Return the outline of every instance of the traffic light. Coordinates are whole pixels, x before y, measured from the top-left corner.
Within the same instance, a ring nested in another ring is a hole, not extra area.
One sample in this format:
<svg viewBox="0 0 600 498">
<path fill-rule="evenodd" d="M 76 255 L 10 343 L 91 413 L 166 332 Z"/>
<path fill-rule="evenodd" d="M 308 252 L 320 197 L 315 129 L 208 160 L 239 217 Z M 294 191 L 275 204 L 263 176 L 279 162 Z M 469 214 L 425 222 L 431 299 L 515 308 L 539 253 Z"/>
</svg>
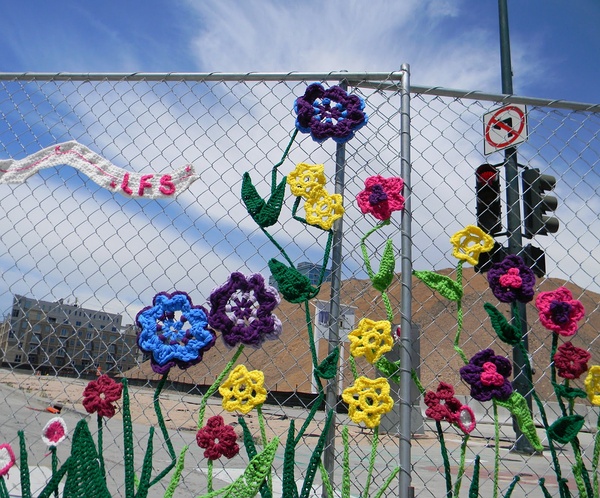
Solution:
<svg viewBox="0 0 600 498">
<path fill-rule="evenodd" d="M 524 228 L 524 237 L 531 238 L 536 235 L 546 235 L 549 233 L 557 233 L 559 226 L 559 221 L 556 217 L 546 215 L 547 212 L 556 210 L 558 203 L 557 198 L 545 193 L 552 191 L 556 184 L 556 178 L 552 176 L 540 173 L 539 169 L 525 169 L 521 175 L 522 181 Z"/>
<path fill-rule="evenodd" d="M 496 165 L 483 164 L 476 169 L 476 213 L 478 226 L 484 231 L 490 235 L 494 235 L 502 231 L 500 189 L 500 184 L 499 173 Z"/>
<path fill-rule="evenodd" d="M 480 253 L 479 257 L 478 264 L 474 266 L 475 272 L 481 273 L 485 273 L 489 271 L 493 264 L 501 262 L 508 254 L 508 249 L 497 242 L 494 242 L 494 246 L 492 250 L 488 252 Z"/>
</svg>

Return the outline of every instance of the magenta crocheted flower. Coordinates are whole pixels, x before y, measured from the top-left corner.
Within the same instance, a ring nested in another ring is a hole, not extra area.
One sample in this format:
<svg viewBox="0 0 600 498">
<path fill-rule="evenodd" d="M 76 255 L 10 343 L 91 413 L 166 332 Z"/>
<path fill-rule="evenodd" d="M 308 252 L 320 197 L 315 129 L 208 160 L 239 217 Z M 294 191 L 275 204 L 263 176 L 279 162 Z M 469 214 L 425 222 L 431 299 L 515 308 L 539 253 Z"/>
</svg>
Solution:
<svg viewBox="0 0 600 498">
<path fill-rule="evenodd" d="M 357 202 L 363 214 L 369 213 L 381 220 L 388 220 L 391 216 L 392 212 L 404 209 L 405 200 L 402 194 L 404 183 L 402 179 L 398 177 L 385 178 L 379 175 L 368 177 L 365 181 L 365 190 L 361 191 L 357 196 Z"/>
<path fill-rule="evenodd" d="M 103 374 L 97 380 L 89 382 L 83 393 L 84 398 L 82 404 L 88 413 L 96 413 L 100 416 L 110 418 L 114 416 L 115 412 L 115 407 L 113 403 L 121 398 L 123 388 L 123 384 L 115 381 L 105 374 Z"/>
<path fill-rule="evenodd" d="M 577 379 L 589 369 L 587 363 L 591 358 L 591 354 L 586 350 L 576 347 L 570 342 L 566 342 L 558 347 L 558 349 L 554 357 L 554 364 L 557 371 L 557 375 L 566 379 Z"/>
<path fill-rule="evenodd" d="M 561 287 L 553 291 L 539 293 L 535 303 L 539 313 L 539 317 L 542 324 L 547 329 L 566 337 L 575 335 L 578 329 L 577 322 L 584 318 L 585 312 L 584 308 L 581 302 L 573 299 L 572 293 L 566 287 Z"/>
<path fill-rule="evenodd" d="M 276 289 L 265 284 L 264 278 L 259 274 L 254 274 L 248 277 L 238 272 L 233 272 L 225 284 L 213 290 L 209 299 L 211 306 L 209 317 L 209 323 L 212 328 L 221 332 L 225 344 L 230 347 L 234 347 L 240 343 L 257 348 L 267 339 L 276 339 L 282 331 L 282 324 L 280 320 L 273 312 L 280 302 L 280 298 Z"/>
<path fill-rule="evenodd" d="M 239 447 L 237 443 L 237 436 L 232 426 L 224 424 L 224 420 L 221 416 L 217 415 L 208 419 L 206 425 L 197 432 L 196 438 L 198 446 L 205 449 L 204 454 L 205 458 L 212 460 L 216 460 L 223 456 L 228 458 L 232 458 L 239 453 Z"/>
<path fill-rule="evenodd" d="M 477 353 L 470 359 L 469 363 L 460 369 L 461 378 L 471 386 L 471 396 L 478 401 L 488 401 L 493 398 L 503 401 L 507 400 L 513 392 L 512 384 L 508 379 L 512 371 L 512 366 L 510 360 L 505 357 L 495 354 L 492 349 L 486 349 Z"/>
<path fill-rule="evenodd" d="M 507 303 L 512 303 L 516 301 L 525 303 L 532 301 L 534 294 L 535 276 L 532 270 L 528 267 L 520 256 L 514 255 L 508 255 L 500 262 L 493 265 L 488 272 L 487 276 L 490 287 L 495 297 L 502 302 Z"/>
<path fill-rule="evenodd" d="M 441 381 L 436 391 L 429 391 L 425 394 L 424 401 L 428 408 L 425 413 L 427 417 L 431 418 L 437 421 L 446 421 L 453 424 L 457 422 L 460 415 L 461 403 L 458 399 L 454 397 L 455 392 L 452 385 Z"/>
<path fill-rule="evenodd" d="M 184 369 L 200 362 L 205 351 L 209 350 L 214 344 L 216 339 L 216 334 L 208 329 L 208 323 L 205 309 L 200 306 L 194 306 L 191 299 L 187 293 L 178 291 L 171 294 L 163 292 L 156 295 L 153 300 L 153 305 L 143 309 L 136 315 L 136 323 L 140 330 L 137 339 L 139 348 L 150 355 L 151 367 L 154 372 L 165 375 L 174 365 Z"/>
<path fill-rule="evenodd" d="M 364 100 L 356 95 L 349 94 L 338 85 L 326 89 L 319 83 L 313 83 L 307 87 L 304 95 L 297 98 L 294 104 L 294 109 L 297 115 L 296 128 L 303 133 L 310 133 L 312 138 L 320 143 L 331 137 L 336 143 L 344 143 L 353 138 L 355 132 L 367 123 L 368 118 L 364 111 L 365 105 Z"/>
<path fill-rule="evenodd" d="M 47 422 L 42 431 L 42 439 L 47 446 L 51 447 L 56 446 L 66 439 L 68 432 L 66 424 L 61 417 L 54 417 Z"/>
</svg>

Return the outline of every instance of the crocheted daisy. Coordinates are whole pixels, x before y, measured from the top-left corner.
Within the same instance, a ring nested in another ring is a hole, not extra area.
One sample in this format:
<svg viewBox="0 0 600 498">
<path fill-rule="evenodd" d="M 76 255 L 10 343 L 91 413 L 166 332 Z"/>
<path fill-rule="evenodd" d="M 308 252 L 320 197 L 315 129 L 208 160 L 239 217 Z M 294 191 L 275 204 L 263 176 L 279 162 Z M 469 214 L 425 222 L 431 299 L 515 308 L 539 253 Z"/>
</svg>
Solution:
<svg viewBox="0 0 600 498">
<path fill-rule="evenodd" d="M 336 220 L 342 217 L 345 211 L 343 205 L 343 199 L 341 194 L 329 194 L 322 186 L 311 190 L 310 194 L 307 198 L 304 206 L 306 213 L 306 222 L 311 225 L 317 226 L 325 230 L 330 230 Z"/>
<path fill-rule="evenodd" d="M 344 390 L 342 394 L 342 398 L 349 406 L 349 410 L 348 414 L 351 420 L 357 423 L 363 423 L 370 428 L 374 428 L 380 425 L 381 416 L 393 409 L 393 400 L 390 395 L 390 386 L 386 378 L 381 377 L 374 380 L 363 376 L 357 378 L 352 386 Z"/>
<path fill-rule="evenodd" d="M 246 414 L 254 408 L 263 404 L 267 398 L 267 392 L 264 386 L 264 373 L 258 370 L 248 371 L 244 365 L 239 365 L 230 372 L 227 380 L 219 387 L 219 392 L 222 397 L 222 405 L 225 410 L 229 412 L 237 411 Z"/>
<path fill-rule="evenodd" d="M 121 398 L 123 388 L 123 384 L 115 381 L 105 374 L 100 376 L 97 380 L 89 382 L 83 393 L 84 398 L 82 404 L 88 413 L 97 413 L 98 416 L 110 418 L 115 415 L 115 407 L 113 403 Z"/>
<path fill-rule="evenodd" d="M 483 252 L 488 252 L 492 250 L 494 246 L 494 239 L 477 226 L 469 225 L 456 233 L 449 239 L 453 246 L 453 256 L 460 260 L 464 260 L 473 265 L 477 265 L 479 260 L 479 255 Z"/>
<path fill-rule="evenodd" d="M 294 170 L 287 175 L 287 182 L 293 195 L 299 197 L 308 198 L 315 188 L 324 187 L 326 183 L 326 178 L 324 172 L 324 164 L 317 164 L 299 163 Z"/>
<path fill-rule="evenodd" d="M 348 335 L 350 342 L 350 352 L 355 357 L 364 356 L 370 364 L 374 364 L 384 354 L 392 350 L 393 344 L 393 340 L 391 332 L 391 324 L 388 320 L 376 321 L 366 318 L 362 318 L 358 324 L 357 328 Z"/>
<path fill-rule="evenodd" d="M 205 449 L 204 454 L 205 458 L 212 460 L 216 460 L 223 456 L 228 458 L 232 458 L 239 453 L 239 447 L 236 442 L 237 438 L 234 428 L 230 425 L 225 425 L 223 418 L 219 414 L 208 419 L 206 425 L 197 432 L 196 439 L 199 447 Z"/>
</svg>

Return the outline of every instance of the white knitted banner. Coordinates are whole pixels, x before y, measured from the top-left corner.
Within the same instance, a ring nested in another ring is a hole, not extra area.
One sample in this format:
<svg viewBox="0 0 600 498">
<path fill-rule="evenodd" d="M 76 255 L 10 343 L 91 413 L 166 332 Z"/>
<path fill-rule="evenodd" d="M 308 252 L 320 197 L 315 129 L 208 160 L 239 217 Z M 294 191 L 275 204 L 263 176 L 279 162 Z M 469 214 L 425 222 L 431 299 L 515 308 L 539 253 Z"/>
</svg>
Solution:
<svg viewBox="0 0 600 498">
<path fill-rule="evenodd" d="M 142 174 L 129 172 L 115 165 L 76 141 L 70 141 L 46 148 L 21 160 L 0 160 L 0 183 L 22 183 L 29 177 L 42 169 L 65 165 L 73 167 L 84 173 L 98 185 L 113 192 L 117 192 L 126 196 L 151 199 L 162 198 L 170 198 L 176 196 L 179 192 L 188 188 L 190 184 L 198 178 L 192 165 L 187 165 L 167 174 Z"/>
</svg>

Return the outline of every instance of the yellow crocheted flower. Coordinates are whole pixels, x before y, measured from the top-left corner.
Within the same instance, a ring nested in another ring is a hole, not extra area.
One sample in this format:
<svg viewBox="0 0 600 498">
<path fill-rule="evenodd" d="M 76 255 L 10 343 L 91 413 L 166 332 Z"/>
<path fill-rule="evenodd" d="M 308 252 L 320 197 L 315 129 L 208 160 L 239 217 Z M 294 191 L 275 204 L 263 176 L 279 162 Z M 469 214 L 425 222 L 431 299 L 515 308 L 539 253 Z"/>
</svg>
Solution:
<svg viewBox="0 0 600 498">
<path fill-rule="evenodd" d="M 237 411 L 246 414 L 257 406 L 261 405 L 267 400 L 267 392 L 263 385 L 264 383 L 264 373 L 258 370 L 248 371 L 244 365 L 237 365 L 230 373 L 227 379 L 219 388 L 219 392 L 223 398 L 222 405 L 225 410 L 230 412 Z"/>
<path fill-rule="evenodd" d="M 600 406 L 600 365 L 593 365 L 589 370 L 584 383 L 586 392 L 591 403 L 596 406 Z"/>
<path fill-rule="evenodd" d="M 391 333 L 391 324 L 388 320 L 376 321 L 366 318 L 360 320 L 357 328 L 348 335 L 350 342 L 350 352 L 354 357 L 365 356 L 368 362 L 372 364 L 376 362 L 381 356 L 392 349 L 393 345 L 393 339 Z"/>
<path fill-rule="evenodd" d="M 342 398 L 349 406 L 349 418 L 356 423 L 364 422 L 367 427 L 372 428 L 379 426 L 382 415 L 391 411 L 393 407 L 393 401 L 390 395 L 390 386 L 386 378 L 381 377 L 374 380 L 361 376 L 356 379 L 354 385 L 344 390 L 342 394 Z"/>
<path fill-rule="evenodd" d="M 494 246 L 494 239 L 477 226 L 469 225 L 457 232 L 450 238 L 450 242 L 454 245 L 453 256 L 460 260 L 464 260 L 473 265 L 477 265 L 479 260 L 479 255 L 483 252 L 488 252 L 492 250 Z"/>
<path fill-rule="evenodd" d="M 344 213 L 344 209 L 342 205 L 343 199 L 341 194 L 335 194 L 331 195 L 322 187 L 318 187 L 311 190 L 310 196 L 305 201 L 306 220 L 308 224 L 318 226 L 325 230 L 330 230 L 336 220 L 342 217 Z"/>
<path fill-rule="evenodd" d="M 316 164 L 312 165 L 307 163 L 299 163 L 293 171 L 288 174 L 287 181 L 294 196 L 308 198 L 314 188 L 324 187 L 326 183 L 326 178 L 324 174 L 324 164 Z"/>
</svg>

